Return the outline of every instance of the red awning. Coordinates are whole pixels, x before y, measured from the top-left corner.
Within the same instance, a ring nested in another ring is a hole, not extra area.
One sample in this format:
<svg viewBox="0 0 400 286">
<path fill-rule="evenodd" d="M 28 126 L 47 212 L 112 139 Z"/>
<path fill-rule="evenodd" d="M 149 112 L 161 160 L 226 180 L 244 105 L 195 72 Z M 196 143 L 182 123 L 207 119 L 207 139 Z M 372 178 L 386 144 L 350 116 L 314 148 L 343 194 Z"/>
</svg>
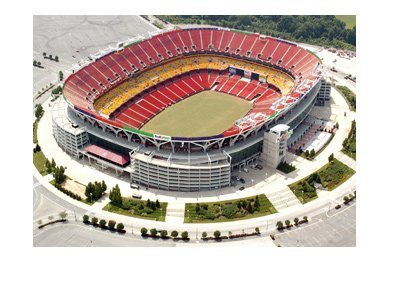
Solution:
<svg viewBox="0 0 400 286">
<path fill-rule="evenodd" d="M 129 157 L 121 155 L 114 153 L 113 152 L 102 148 L 96 145 L 91 145 L 86 147 L 83 149 L 89 153 L 90 153 L 105 159 L 119 165 L 123 166 L 127 163 L 129 162 Z"/>
</svg>

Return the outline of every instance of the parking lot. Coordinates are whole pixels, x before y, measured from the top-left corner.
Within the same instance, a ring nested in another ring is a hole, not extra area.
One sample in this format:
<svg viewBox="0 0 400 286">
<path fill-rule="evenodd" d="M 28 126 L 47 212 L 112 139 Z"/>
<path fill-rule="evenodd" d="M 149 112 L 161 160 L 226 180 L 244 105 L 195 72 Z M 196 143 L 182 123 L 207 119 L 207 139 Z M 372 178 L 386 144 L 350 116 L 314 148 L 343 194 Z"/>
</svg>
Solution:
<svg viewBox="0 0 400 286">
<path fill-rule="evenodd" d="M 337 212 L 330 217 L 327 217 L 326 214 L 321 214 L 312 218 L 312 222 L 308 225 L 297 229 L 293 228 L 293 230 L 284 232 L 280 234 L 276 234 L 274 243 L 278 246 L 285 247 L 356 247 L 356 204 L 354 203 Z"/>
</svg>

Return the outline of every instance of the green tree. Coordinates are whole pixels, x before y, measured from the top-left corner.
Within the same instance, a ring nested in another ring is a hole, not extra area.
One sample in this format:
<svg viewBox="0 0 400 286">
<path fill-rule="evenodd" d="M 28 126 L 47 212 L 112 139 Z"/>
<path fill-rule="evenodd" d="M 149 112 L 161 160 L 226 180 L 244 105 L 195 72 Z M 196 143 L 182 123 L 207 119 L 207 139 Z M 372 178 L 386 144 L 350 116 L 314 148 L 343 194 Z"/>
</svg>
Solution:
<svg viewBox="0 0 400 286">
<path fill-rule="evenodd" d="M 207 232 L 202 232 L 202 237 L 203 239 L 207 237 Z"/>
<path fill-rule="evenodd" d="M 54 158 L 52 158 L 51 165 L 52 169 L 54 170 L 56 166 L 56 162 L 55 162 Z"/>
<path fill-rule="evenodd" d="M 349 201 L 349 197 L 345 196 L 343 198 L 345 204 L 347 204 Z"/>
<path fill-rule="evenodd" d="M 96 217 L 92 217 L 91 221 L 92 225 L 97 225 L 98 221 L 98 218 Z"/>
<path fill-rule="evenodd" d="M 94 185 L 90 182 L 89 182 L 85 189 L 85 196 L 92 202 L 93 197 Z"/>
<path fill-rule="evenodd" d="M 124 228 L 124 224 L 122 223 L 118 223 L 117 226 L 117 231 L 121 232 Z"/>
<path fill-rule="evenodd" d="M 39 60 L 37 63 L 37 66 L 41 66 L 41 62 Z"/>
<path fill-rule="evenodd" d="M 285 220 L 285 224 L 287 227 L 290 226 L 291 222 L 290 224 L 290 220 Z"/>
<path fill-rule="evenodd" d="M 100 228 L 101 227 L 102 228 L 106 228 L 106 224 L 107 224 L 106 220 L 102 219 L 99 221 Z"/>
<path fill-rule="evenodd" d="M 86 215 L 83 215 L 82 219 L 83 217 L 83 222 L 85 223 L 89 222 L 89 216 L 85 214 Z"/>
<path fill-rule="evenodd" d="M 157 229 L 153 228 L 149 230 L 151 231 L 150 232 L 152 236 L 156 236 L 158 232 Z"/>
<path fill-rule="evenodd" d="M 160 205 L 160 201 L 159 203 L 158 198 L 155 203 L 155 207 L 158 208 L 162 207 Z"/>
<path fill-rule="evenodd" d="M 46 55 L 46 52 L 43 52 L 43 56 L 45 59 Z"/>
<path fill-rule="evenodd" d="M 196 203 L 195 210 L 196 214 L 199 213 L 200 209 L 200 204 L 198 203 Z"/>
<path fill-rule="evenodd" d="M 189 232 L 185 231 L 181 233 L 181 237 L 184 239 L 188 239 L 189 237 L 188 233 Z"/>
<path fill-rule="evenodd" d="M 52 167 L 50 162 L 46 157 L 45 166 L 46 170 L 48 174 L 51 174 L 52 172 Z"/>
<path fill-rule="evenodd" d="M 214 237 L 217 239 L 219 239 L 221 235 L 221 232 L 219 230 L 215 230 L 217 231 L 214 231 Z"/>
<path fill-rule="evenodd" d="M 255 209 L 257 209 L 258 210 L 260 206 L 259 196 L 257 194 L 256 196 L 254 205 Z"/>
<path fill-rule="evenodd" d="M 143 227 L 141 229 L 141 234 L 142 236 L 146 235 L 148 231 L 147 228 Z"/>
<path fill-rule="evenodd" d="M 283 224 L 282 221 L 278 221 L 276 224 L 276 226 L 278 229 L 282 229 L 283 228 Z"/>
<path fill-rule="evenodd" d="M 119 186 L 118 187 L 118 183 L 110 192 L 109 197 L 112 203 L 116 204 L 117 205 L 121 205 L 122 203 L 122 198 Z"/>
<path fill-rule="evenodd" d="M 259 227 L 256 227 L 255 230 L 256 233 L 260 234 L 260 231 Z"/>
<path fill-rule="evenodd" d="M 315 156 L 315 151 L 313 148 L 310 153 L 310 156 L 313 157 Z"/>
<path fill-rule="evenodd" d="M 49 217 L 48 215 L 48 219 L 49 221 L 53 220 L 54 217 L 50 215 Z"/>
<path fill-rule="evenodd" d="M 38 104 L 35 111 L 35 117 L 39 119 L 41 116 L 43 112 L 43 108 L 41 104 Z"/>
<path fill-rule="evenodd" d="M 65 170 L 63 166 L 59 166 L 61 167 L 56 167 L 53 171 L 53 176 L 57 184 L 61 185 L 65 180 L 66 179 Z"/>
<path fill-rule="evenodd" d="M 61 212 L 60 211 L 59 215 L 61 219 L 65 219 L 68 215 L 65 210 Z"/>
<path fill-rule="evenodd" d="M 58 62 L 59 61 L 59 57 L 57 56 L 55 56 L 55 61 Z"/>
<path fill-rule="evenodd" d="M 36 66 L 37 65 L 37 61 L 35 60 L 33 60 L 33 66 Z"/>
<path fill-rule="evenodd" d="M 308 221 L 308 217 L 307 216 L 303 216 L 303 220 L 307 222 Z"/>
<path fill-rule="evenodd" d="M 162 230 L 161 229 L 160 234 L 162 238 L 166 238 L 168 235 L 168 234 L 167 230 Z"/>
<path fill-rule="evenodd" d="M 332 162 L 334 158 L 334 154 L 332 153 L 333 154 L 329 155 L 328 160 L 330 162 Z"/>
<path fill-rule="evenodd" d="M 113 230 L 115 228 L 116 222 L 113 220 L 109 220 L 108 225 L 109 229 Z"/>
<path fill-rule="evenodd" d="M 295 217 L 297 218 L 294 218 L 294 221 L 295 225 L 298 225 L 299 221 L 299 218 Z"/>
<path fill-rule="evenodd" d="M 179 235 L 178 231 L 175 230 L 171 232 L 171 236 L 175 238 Z"/>
</svg>

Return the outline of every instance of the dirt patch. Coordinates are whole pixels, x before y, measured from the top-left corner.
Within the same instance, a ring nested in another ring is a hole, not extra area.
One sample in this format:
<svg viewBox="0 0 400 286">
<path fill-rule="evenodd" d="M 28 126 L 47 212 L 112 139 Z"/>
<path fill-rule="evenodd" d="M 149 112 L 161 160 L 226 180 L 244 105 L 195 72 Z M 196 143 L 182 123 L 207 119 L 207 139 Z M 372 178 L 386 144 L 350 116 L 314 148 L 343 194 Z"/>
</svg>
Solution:
<svg viewBox="0 0 400 286">
<path fill-rule="evenodd" d="M 68 179 L 62 184 L 63 187 L 72 192 L 76 194 L 82 196 L 80 197 L 85 198 L 85 192 L 86 186 L 83 185 L 72 180 Z"/>
</svg>

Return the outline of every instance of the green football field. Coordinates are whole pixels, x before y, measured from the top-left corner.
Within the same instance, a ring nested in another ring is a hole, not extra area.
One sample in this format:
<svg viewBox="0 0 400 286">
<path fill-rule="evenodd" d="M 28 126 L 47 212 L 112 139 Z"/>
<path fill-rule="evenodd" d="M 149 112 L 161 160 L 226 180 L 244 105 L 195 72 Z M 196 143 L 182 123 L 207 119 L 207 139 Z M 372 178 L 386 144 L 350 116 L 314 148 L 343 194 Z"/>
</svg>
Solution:
<svg viewBox="0 0 400 286">
<path fill-rule="evenodd" d="M 217 135 L 230 128 L 236 120 L 244 116 L 252 108 L 252 103 L 238 97 L 214 91 L 203 91 L 179 102 L 167 108 L 142 127 L 141 130 L 152 133 L 180 137 L 196 137 Z"/>
</svg>

